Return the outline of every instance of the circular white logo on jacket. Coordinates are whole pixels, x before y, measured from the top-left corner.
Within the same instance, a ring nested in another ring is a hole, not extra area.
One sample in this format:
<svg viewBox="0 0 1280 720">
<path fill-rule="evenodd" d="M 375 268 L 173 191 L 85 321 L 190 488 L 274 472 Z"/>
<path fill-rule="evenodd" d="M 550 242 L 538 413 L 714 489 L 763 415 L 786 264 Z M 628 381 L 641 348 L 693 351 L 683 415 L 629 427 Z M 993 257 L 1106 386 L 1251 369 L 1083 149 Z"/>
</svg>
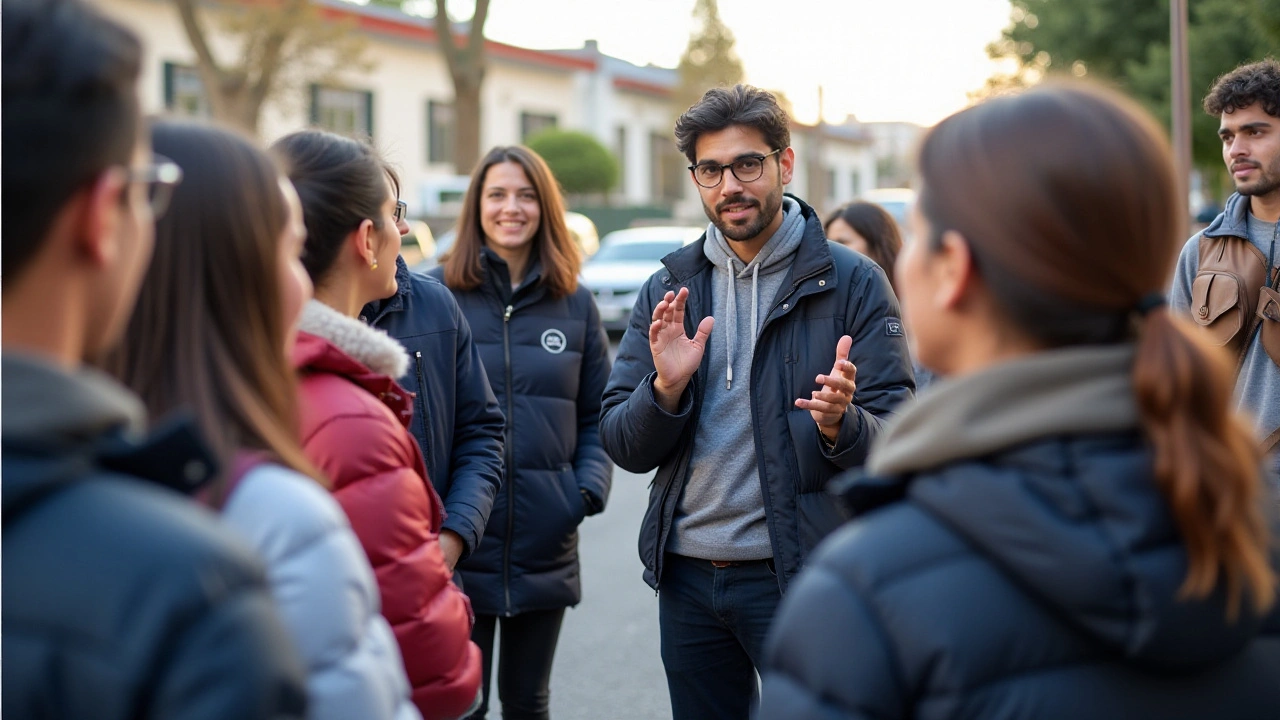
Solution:
<svg viewBox="0 0 1280 720">
<path fill-rule="evenodd" d="M 555 354 L 559 354 L 563 352 L 568 344 L 565 335 L 560 331 L 556 329 L 549 329 L 544 332 L 541 337 L 541 344 L 544 349 L 550 353 Z"/>
</svg>

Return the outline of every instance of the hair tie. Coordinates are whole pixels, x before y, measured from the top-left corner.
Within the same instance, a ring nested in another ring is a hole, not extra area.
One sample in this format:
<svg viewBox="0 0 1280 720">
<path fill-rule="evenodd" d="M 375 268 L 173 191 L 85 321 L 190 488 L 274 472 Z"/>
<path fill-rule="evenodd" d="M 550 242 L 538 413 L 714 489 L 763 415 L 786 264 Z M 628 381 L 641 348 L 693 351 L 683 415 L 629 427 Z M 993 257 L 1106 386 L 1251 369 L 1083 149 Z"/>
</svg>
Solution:
<svg viewBox="0 0 1280 720">
<path fill-rule="evenodd" d="M 1144 296 L 1134 307 L 1134 311 L 1139 317 L 1144 317 L 1153 310 L 1163 307 L 1167 304 L 1167 300 L 1165 296 L 1162 292 L 1153 292 Z"/>
</svg>

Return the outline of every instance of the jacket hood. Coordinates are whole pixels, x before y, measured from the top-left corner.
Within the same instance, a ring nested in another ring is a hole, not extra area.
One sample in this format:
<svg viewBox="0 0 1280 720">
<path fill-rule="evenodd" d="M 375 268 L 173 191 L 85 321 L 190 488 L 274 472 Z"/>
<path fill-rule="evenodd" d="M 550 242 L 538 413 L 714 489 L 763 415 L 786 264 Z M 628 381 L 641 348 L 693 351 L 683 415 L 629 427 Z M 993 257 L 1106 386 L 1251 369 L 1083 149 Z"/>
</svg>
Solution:
<svg viewBox="0 0 1280 720">
<path fill-rule="evenodd" d="M 1132 384 L 1132 345 L 1057 350 L 1003 363 L 970 376 L 943 381 L 897 418 L 873 449 L 866 469 L 874 476 L 856 479 L 839 489 L 856 513 L 908 495 L 1011 577 L 1023 589 L 1089 635 L 1135 663 L 1168 668 L 1197 667 L 1216 663 L 1240 650 L 1257 631 L 1262 621 L 1244 609 L 1236 623 L 1227 622 L 1224 591 L 1202 599 L 1179 599 L 1178 592 L 1186 573 L 1186 554 L 1166 504 L 1151 475 L 1152 459 L 1143 442 Z"/>
<path fill-rule="evenodd" d="M 69 373 L 41 359 L 6 351 L 0 358 L 0 371 L 4 387 L 0 419 L 0 427 L 5 438 L 56 438 L 69 442 L 82 442 L 116 430 L 137 436 L 145 430 L 146 415 L 142 404 L 132 393 L 102 372 L 86 367 Z"/>
<path fill-rule="evenodd" d="M 102 469 L 140 478 L 186 493 L 193 492 L 217 474 L 217 462 L 188 418 L 174 417 L 145 437 L 147 417 L 140 400 L 105 374 L 86 366 L 71 373 L 41 359 L 7 351 L 0 358 L 0 371 L 4 387 L 0 419 L 4 448 L 3 505 L 7 516 L 16 505 L 41 495 L 46 489 Z"/>
<path fill-rule="evenodd" d="M 1249 199 L 1237 192 L 1232 194 L 1227 201 L 1224 211 L 1217 216 L 1203 232 L 1204 237 L 1220 237 L 1227 236 L 1248 238 L 1248 221 Z"/>
<path fill-rule="evenodd" d="M 316 300 L 311 300 L 304 308 L 299 325 L 299 330 L 326 340 L 343 353 L 373 372 L 395 378 L 400 378 L 407 372 L 409 361 L 407 353 L 402 345 L 383 331 L 372 327 L 359 320 L 345 316 L 336 310 Z"/>
</svg>

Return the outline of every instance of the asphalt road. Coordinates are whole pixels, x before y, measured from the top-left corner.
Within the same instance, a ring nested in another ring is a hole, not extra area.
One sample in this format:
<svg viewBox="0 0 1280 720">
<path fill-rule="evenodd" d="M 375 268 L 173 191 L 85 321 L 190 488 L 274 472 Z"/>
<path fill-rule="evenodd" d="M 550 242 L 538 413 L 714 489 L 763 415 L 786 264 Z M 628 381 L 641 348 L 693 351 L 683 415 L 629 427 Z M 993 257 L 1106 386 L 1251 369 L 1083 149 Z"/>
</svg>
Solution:
<svg viewBox="0 0 1280 720">
<path fill-rule="evenodd" d="M 586 519 L 580 527 L 583 602 L 566 613 L 551 680 L 551 707 L 554 720 L 666 720 L 671 717 L 668 692 L 659 649 L 657 597 L 641 577 L 643 569 L 636 548 L 641 519 L 647 503 L 650 474 L 640 476 L 616 469 L 608 506 L 602 514 Z"/>
</svg>

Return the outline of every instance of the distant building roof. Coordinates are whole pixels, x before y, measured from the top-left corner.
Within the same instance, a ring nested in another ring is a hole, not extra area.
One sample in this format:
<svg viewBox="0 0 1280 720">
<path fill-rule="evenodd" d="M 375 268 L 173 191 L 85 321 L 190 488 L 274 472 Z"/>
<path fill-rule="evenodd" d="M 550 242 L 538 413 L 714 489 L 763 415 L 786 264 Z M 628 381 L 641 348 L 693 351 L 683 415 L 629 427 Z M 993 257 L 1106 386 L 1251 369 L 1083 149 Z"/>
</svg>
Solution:
<svg viewBox="0 0 1280 720">
<path fill-rule="evenodd" d="M 439 45 L 433 19 L 409 15 L 398 9 L 377 5 L 360 5 L 342 0 L 315 0 L 325 15 L 334 18 L 353 18 L 361 29 L 369 32 L 412 42 L 420 42 L 435 46 Z M 596 71 L 596 63 L 588 58 L 576 57 L 555 51 L 536 50 L 485 40 L 485 51 L 491 58 L 569 71 Z M 464 39 L 469 29 L 469 23 L 454 23 L 455 35 Z"/>
</svg>

